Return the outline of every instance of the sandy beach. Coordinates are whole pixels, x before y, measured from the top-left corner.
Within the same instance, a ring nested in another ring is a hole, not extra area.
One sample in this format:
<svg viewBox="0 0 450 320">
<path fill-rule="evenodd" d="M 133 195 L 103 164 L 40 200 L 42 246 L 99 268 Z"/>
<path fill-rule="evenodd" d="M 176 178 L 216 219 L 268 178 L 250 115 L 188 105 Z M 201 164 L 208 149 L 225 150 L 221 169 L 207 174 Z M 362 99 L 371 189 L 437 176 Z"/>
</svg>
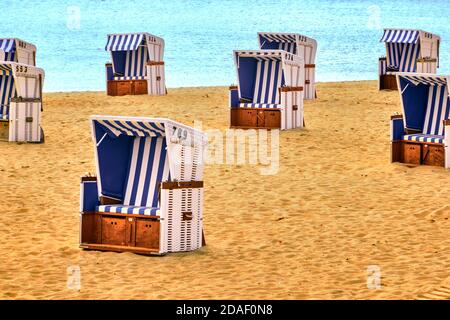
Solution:
<svg viewBox="0 0 450 320">
<path fill-rule="evenodd" d="M 390 115 L 400 111 L 398 92 L 379 92 L 375 81 L 323 83 L 318 84 L 318 100 L 305 102 L 306 128 L 280 132 L 280 168 L 276 175 L 261 176 L 257 165 L 210 165 L 206 167 L 204 221 L 207 246 L 195 252 L 152 257 L 133 254 L 86 251 L 79 249 L 79 178 L 87 172 L 95 172 L 94 157 L 88 118 L 92 114 L 166 117 L 190 125 L 196 120 L 202 121 L 204 129 L 227 129 L 229 123 L 228 90 L 224 87 L 170 89 L 166 97 L 145 96 L 107 97 L 104 92 L 45 94 L 43 119 L 46 141 L 42 145 L 0 143 L 0 193 L 4 210 L 0 225 L 0 299 L 387 299 L 450 298 L 450 229 L 449 172 L 439 167 L 422 166 L 418 167 L 390 163 L 389 124 Z M 381 289 L 367 289 L 367 267 L 377 265 L 381 271 Z M 67 269 L 71 266 L 79 266 L 81 271 L 81 290 L 67 288 Z"/>
</svg>

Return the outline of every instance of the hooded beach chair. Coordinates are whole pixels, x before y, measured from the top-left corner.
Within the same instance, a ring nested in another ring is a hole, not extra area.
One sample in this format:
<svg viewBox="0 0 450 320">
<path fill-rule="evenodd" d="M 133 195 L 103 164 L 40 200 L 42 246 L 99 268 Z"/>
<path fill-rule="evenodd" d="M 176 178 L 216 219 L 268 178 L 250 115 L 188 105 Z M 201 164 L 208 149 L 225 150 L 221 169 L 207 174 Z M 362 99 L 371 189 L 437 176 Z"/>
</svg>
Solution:
<svg viewBox="0 0 450 320">
<path fill-rule="evenodd" d="M 230 86 L 231 127 L 238 128 L 269 128 L 290 129 L 304 126 L 303 111 L 303 104 L 304 94 L 303 90 L 304 78 L 304 62 L 301 57 L 282 50 L 256 50 L 254 51 L 234 51 L 234 56 L 238 77 L 238 86 Z"/>
<path fill-rule="evenodd" d="M 316 40 L 296 33 L 275 33 L 259 32 L 258 37 L 259 45 L 260 49 L 276 50 L 277 49 L 286 51 L 290 53 L 295 54 L 303 58 L 305 65 L 305 73 L 304 96 L 305 99 L 311 100 L 316 98 L 315 75 L 317 44 Z"/>
<path fill-rule="evenodd" d="M 450 167 L 450 123 L 449 119 L 450 103 L 449 93 L 450 77 L 440 76 L 427 74 L 407 73 L 399 73 L 396 75 L 399 89 L 403 115 L 395 115 L 391 117 L 391 127 L 392 161 L 405 163 L 430 165 Z"/>
<path fill-rule="evenodd" d="M 42 90 L 44 78 L 44 70 L 28 65 L 12 62 L 4 61 L 0 63 L 0 140 L 12 142 L 42 142 L 43 136 L 41 127 L 42 95 Z"/>
<path fill-rule="evenodd" d="M 129 34 L 109 34 L 105 50 L 111 52 L 111 62 L 106 64 L 107 94 L 113 96 L 146 94 L 151 95 L 166 95 L 164 64 L 164 41 L 163 39 L 147 33 L 133 33 Z"/>
<path fill-rule="evenodd" d="M 91 116 L 91 123 L 97 171 L 97 177 L 83 177 L 81 183 L 81 236 L 80 243 L 81 248 L 111 251 L 128 251 L 145 254 L 163 254 L 168 252 L 189 251 L 202 247 L 203 185 L 203 153 L 207 145 L 206 135 L 195 129 L 167 119 L 100 116 Z"/>
<path fill-rule="evenodd" d="M 440 36 L 421 30 L 399 29 L 384 29 L 384 34 L 380 41 L 385 43 L 386 47 L 386 56 L 379 58 L 379 90 L 386 89 L 397 90 L 397 85 L 395 72 L 406 72 L 427 73 L 436 74 L 439 63 L 439 56 Z"/>
<path fill-rule="evenodd" d="M 0 61 L 7 61 L 20 63 L 29 65 L 34 66 L 36 65 L 36 46 L 32 44 L 16 38 L 0 38 L 0 51 L 3 51 L 4 54 L 0 53 Z"/>
</svg>

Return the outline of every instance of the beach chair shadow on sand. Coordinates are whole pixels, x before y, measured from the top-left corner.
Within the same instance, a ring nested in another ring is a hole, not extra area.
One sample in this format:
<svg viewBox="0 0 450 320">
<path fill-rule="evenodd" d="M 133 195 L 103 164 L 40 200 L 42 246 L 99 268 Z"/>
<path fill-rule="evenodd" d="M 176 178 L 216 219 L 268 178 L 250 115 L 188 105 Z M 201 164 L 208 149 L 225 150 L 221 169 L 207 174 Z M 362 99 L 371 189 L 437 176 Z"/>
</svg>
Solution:
<svg viewBox="0 0 450 320">
<path fill-rule="evenodd" d="M 203 153 L 207 144 L 206 136 L 198 130 L 167 119 L 111 117 L 107 116 L 92 116 L 91 121 L 97 170 L 97 177 L 86 176 L 81 179 L 81 248 L 120 252 L 126 251 L 144 254 L 164 254 L 170 252 L 190 251 L 200 248 L 204 242 L 203 231 Z"/>
</svg>

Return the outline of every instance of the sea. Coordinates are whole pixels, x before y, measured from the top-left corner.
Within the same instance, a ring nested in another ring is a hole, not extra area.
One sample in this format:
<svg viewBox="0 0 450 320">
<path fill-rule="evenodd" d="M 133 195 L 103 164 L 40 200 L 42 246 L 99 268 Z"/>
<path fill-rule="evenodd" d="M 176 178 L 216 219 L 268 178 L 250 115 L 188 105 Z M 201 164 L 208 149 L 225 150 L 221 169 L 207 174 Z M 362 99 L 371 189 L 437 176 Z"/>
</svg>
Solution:
<svg viewBox="0 0 450 320">
<path fill-rule="evenodd" d="M 406 28 L 426 30 L 441 35 L 441 66 L 438 74 L 450 74 L 450 0 L 399 0 L 395 1 L 373 0 L 238 0 L 128 0 L 116 0 L 100 1 L 78 0 L 62 1 L 0 0 L 1 16 L 0 37 L 17 37 L 37 45 L 37 65 L 46 71 L 44 91 L 49 92 L 72 91 L 97 91 L 105 89 L 105 64 L 111 57 L 105 50 L 108 33 L 146 32 L 165 38 L 166 83 L 168 87 L 224 86 L 236 83 L 236 75 L 232 55 L 232 50 L 258 49 L 257 32 L 291 32 L 303 34 L 316 39 L 318 43 L 317 62 L 317 82 L 364 80 L 373 80 L 377 78 L 377 58 L 385 53 L 384 45 L 379 41 L 383 34 L 383 28 Z"/>
</svg>

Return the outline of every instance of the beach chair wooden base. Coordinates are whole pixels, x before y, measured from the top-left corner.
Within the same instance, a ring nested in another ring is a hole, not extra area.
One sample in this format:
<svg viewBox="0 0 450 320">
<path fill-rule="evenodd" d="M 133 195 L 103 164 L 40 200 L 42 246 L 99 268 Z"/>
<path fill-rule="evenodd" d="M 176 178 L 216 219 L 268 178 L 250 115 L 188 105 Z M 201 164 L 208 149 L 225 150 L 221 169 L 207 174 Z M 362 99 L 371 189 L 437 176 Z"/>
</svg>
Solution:
<svg viewBox="0 0 450 320">
<path fill-rule="evenodd" d="M 281 110 L 266 109 L 246 108 L 235 108 L 231 110 L 231 128 L 250 129 L 281 129 Z"/>
<path fill-rule="evenodd" d="M 436 143 L 428 143 L 405 141 L 393 141 L 392 144 L 392 162 L 398 162 L 415 165 L 425 165 L 438 166 L 445 167 L 445 154 L 444 145 Z"/>
<path fill-rule="evenodd" d="M 397 85 L 396 76 L 392 74 L 387 74 L 385 75 L 380 75 L 380 82 L 379 80 L 380 88 L 378 89 L 383 90 L 397 90 Z"/>
<path fill-rule="evenodd" d="M 0 120 L 0 141 L 9 141 L 9 121 L 5 120 Z"/>
<path fill-rule="evenodd" d="M 114 96 L 135 95 L 139 95 L 148 94 L 148 87 L 147 80 L 107 80 L 107 95 Z"/>
<path fill-rule="evenodd" d="M 160 226 L 159 217 L 130 214 L 110 213 L 102 213 L 95 212 L 91 213 L 83 213 L 81 216 L 81 241 L 80 248 L 104 251 L 127 252 L 131 252 L 143 254 L 158 254 L 160 241 Z"/>
</svg>

